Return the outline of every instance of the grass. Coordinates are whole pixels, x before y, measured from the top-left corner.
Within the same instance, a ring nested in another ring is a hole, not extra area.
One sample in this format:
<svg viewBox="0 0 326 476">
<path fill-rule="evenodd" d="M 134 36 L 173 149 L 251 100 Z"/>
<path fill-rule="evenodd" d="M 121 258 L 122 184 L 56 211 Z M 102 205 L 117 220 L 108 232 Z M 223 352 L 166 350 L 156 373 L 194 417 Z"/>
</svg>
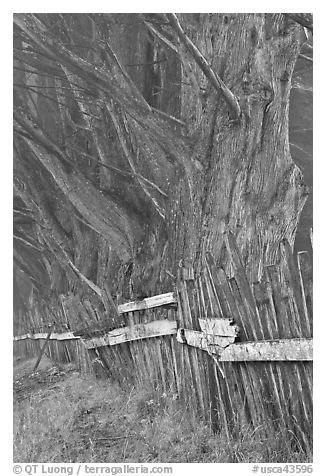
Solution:
<svg viewBox="0 0 326 476">
<path fill-rule="evenodd" d="M 207 425 L 200 421 L 189 408 L 185 409 L 174 396 L 144 388 L 132 388 L 125 392 L 105 379 L 97 380 L 91 376 L 83 376 L 70 368 L 57 369 L 46 358 L 37 374 L 30 374 L 34 361 L 20 363 L 15 367 L 14 432 L 14 461 L 22 463 L 61 462 L 119 463 L 124 462 L 151 463 L 242 462 L 308 462 L 312 459 L 302 451 L 289 455 L 284 444 L 284 439 L 275 437 L 265 440 L 257 439 L 254 432 L 244 428 L 236 440 L 230 441 L 222 434 L 213 434 Z"/>
</svg>

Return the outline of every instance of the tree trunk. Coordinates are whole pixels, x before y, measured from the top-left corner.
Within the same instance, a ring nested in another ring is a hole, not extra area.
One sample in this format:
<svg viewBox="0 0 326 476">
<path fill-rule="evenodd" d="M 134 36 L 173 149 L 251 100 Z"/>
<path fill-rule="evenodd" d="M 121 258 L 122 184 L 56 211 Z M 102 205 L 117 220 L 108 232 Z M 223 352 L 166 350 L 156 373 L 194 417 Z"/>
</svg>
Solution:
<svg viewBox="0 0 326 476">
<path fill-rule="evenodd" d="M 190 160 L 195 166 L 190 181 L 186 180 L 182 171 L 175 178 L 169 197 L 167 225 L 167 248 L 161 264 L 175 276 L 180 259 L 185 264 L 200 267 L 205 252 L 209 250 L 220 264 L 227 267 L 228 274 L 232 274 L 223 252 L 224 234 L 230 231 L 235 235 L 246 268 L 253 281 L 260 279 L 263 264 L 278 262 L 279 243 L 286 237 L 293 246 L 297 224 L 307 193 L 300 170 L 293 162 L 290 154 L 288 135 L 288 114 L 291 77 L 300 46 L 300 39 L 297 27 L 290 23 L 281 15 L 246 14 L 218 15 L 199 14 L 195 15 L 186 14 L 179 17 L 188 36 L 199 49 L 213 69 L 240 99 L 242 114 L 238 122 L 232 122 L 222 98 L 212 87 L 187 50 L 182 53 L 183 67 L 180 99 L 182 120 L 187 123 L 187 137 L 191 152 Z"/>
</svg>

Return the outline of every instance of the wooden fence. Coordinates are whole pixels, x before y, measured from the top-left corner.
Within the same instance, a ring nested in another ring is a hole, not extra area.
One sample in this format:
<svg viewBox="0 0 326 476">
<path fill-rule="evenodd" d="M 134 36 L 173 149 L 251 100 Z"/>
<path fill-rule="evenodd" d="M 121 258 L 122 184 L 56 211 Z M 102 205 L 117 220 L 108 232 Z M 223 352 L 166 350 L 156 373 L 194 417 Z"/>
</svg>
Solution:
<svg viewBox="0 0 326 476">
<path fill-rule="evenodd" d="M 49 351 L 59 360 L 78 360 L 82 368 L 89 369 L 91 364 L 96 373 L 107 376 L 125 388 L 132 383 L 174 393 L 182 402 L 189 405 L 218 431 L 223 431 L 230 438 L 236 437 L 246 428 L 251 428 L 261 438 L 285 434 L 288 445 L 312 450 L 312 265 L 308 252 L 302 252 L 294 257 L 287 242 L 281 244 L 283 259 L 282 269 L 275 265 L 265 266 L 261 282 L 249 283 L 233 235 L 226 237 L 227 248 L 232 260 L 234 274 L 231 279 L 215 264 L 211 255 L 207 253 L 205 270 L 197 277 L 189 267 L 180 269 L 175 292 L 149 298 L 136 302 L 124 304 L 115 309 L 115 329 L 99 319 L 99 313 L 88 306 L 88 320 L 84 316 L 85 328 L 70 334 L 52 335 Z M 26 346 L 15 351 L 26 353 L 27 347 L 31 354 L 39 349 L 47 335 L 21 336 L 15 340 L 15 346 Z"/>
<path fill-rule="evenodd" d="M 84 373 L 88 373 L 92 371 L 92 367 L 87 350 L 81 338 L 75 337 L 73 333 L 61 333 L 63 334 L 52 333 L 46 347 L 45 355 L 53 361 L 59 364 L 66 364 L 73 363 L 75 367 Z M 41 350 L 47 339 L 47 334 L 43 333 L 38 333 L 34 334 L 25 334 L 14 338 L 14 357 L 21 357 L 25 359 L 33 358 L 40 355 Z"/>
</svg>

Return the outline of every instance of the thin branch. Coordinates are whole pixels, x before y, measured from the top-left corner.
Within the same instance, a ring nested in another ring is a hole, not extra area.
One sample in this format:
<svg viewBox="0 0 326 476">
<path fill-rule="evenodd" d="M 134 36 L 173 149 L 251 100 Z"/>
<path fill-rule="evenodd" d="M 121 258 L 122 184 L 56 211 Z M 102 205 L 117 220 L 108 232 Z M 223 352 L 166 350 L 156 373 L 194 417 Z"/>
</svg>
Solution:
<svg viewBox="0 0 326 476">
<path fill-rule="evenodd" d="M 290 133 L 303 132 L 311 131 L 314 129 L 312 128 L 303 128 L 299 129 L 292 129 L 291 128 Z"/>
<path fill-rule="evenodd" d="M 110 115 L 119 139 L 120 145 L 133 173 L 138 175 L 135 168 L 134 162 L 132 156 L 132 151 L 130 151 L 130 146 L 129 142 L 127 138 L 129 134 L 126 133 L 126 126 L 124 123 L 123 119 L 118 118 L 113 108 L 107 105 L 107 109 Z M 152 201 L 157 212 L 165 220 L 165 214 L 155 198 L 150 194 L 145 185 L 141 183 L 142 179 L 137 177 L 139 183 L 143 191 L 150 199 Z"/>
<path fill-rule="evenodd" d="M 80 279 L 82 281 L 88 285 L 98 296 L 102 297 L 102 292 L 100 288 L 94 283 L 85 276 L 74 264 L 66 252 L 58 241 L 51 238 L 50 241 L 47 237 L 46 240 L 47 244 L 54 256 L 61 266 L 68 265 Z M 54 250 L 51 241 L 53 241 L 55 245 Z M 57 253 L 59 249 L 60 253 Z M 61 257 L 60 255 L 61 252 Z"/>
<path fill-rule="evenodd" d="M 33 212 L 30 210 L 28 210 L 30 213 L 25 213 L 21 210 L 15 209 L 14 207 L 13 212 L 19 214 L 23 216 L 25 216 L 31 219 L 32 220 L 34 220 L 33 216 L 32 218 L 31 215 L 29 214 Z"/>
<path fill-rule="evenodd" d="M 34 89 L 33 88 L 33 87 L 20 83 L 13 83 L 13 86 L 18 88 L 25 89 L 29 91 L 33 92 L 33 93 L 45 98 L 46 99 L 60 105 L 65 106 L 64 104 L 58 101 L 58 100 L 51 97 Z"/>
<path fill-rule="evenodd" d="M 300 57 L 310 62 L 313 62 L 313 59 L 301 53 L 300 52 L 299 57 Z"/>
<path fill-rule="evenodd" d="M 311 31 L 313 31 L 313 25 L 312 21 L 310 21 L 301 14 L 291 13 L 284 14 L 294 21 L 304 27 L 310 30 Z"/>
<path fill-rule="evenodd" d="M 62 80 L 67 81 L 67 80 L 66 76 L 58 75 L 60 74 L 42 72 L 39 70 L 32 70 L 24 68 L 21 68 L 15 65 L 14 64 L 13 68 L 19 71 L 21 71 L 25 73 L 29 73 L 31 75 L 39 76 L 43 76 L 51 78 L 58 78 Z M 80 85 L 81 84 L 74 83 L 71 81 L 69 81 L 69 84 L 75 88 L 69 87 L 70 90 L 74 89 L 78 89 L 79 90 L 84 91 L 88 94 L 92 93 L 86 88 Z"/>
<path fill-rule="evenodd" d="M 313 157 L 312 154 L 311 154 L 304 149 L 300 147 L 295 144 L 290 142 L 289 144 L 295 148 L 299 150 L 309 157 L 311 158 Z"/>
<path fill-rule="evenodd" d="M 159 40 L 170 48 L 176 53 L 178 54 L 179 52 L 176 46 L 172 44 L 173 43 L 169 40 L 151 25 L 148 21 L 144 20 L 144 22 L 147 27 Z"/>
<path fill-rule="evenodd" d="M 149 62 L 137 63 L 123 64 L 124 67 L 133 67 L 144 66 L 157 64 L 162 63 L 167 61 L 167 59 L 166 58 L 162 58 L 164 59 Z"/>
<path fill-rule="evenodd" d="M 18 256 L 14 254 L 13 259 L 16 265 L 22 273 L 23 272 L 36 286 L 35 282 L 36 283 L 42 287 L 44 287 L 43 286 L 40 281 L 33 276 L 28 268 L 29 267 L 20 260 L 24 259 L 19 255 Z"/>
<path fill-rule="evenodd" d="M 164 158 L 172 163 L 181 163 L 186 170 L 192 167 L 185 142 L 173 129 L 170 122 L 153 114 L 152 110 L 122 67 L 109 45 L 105 41 L 105 52 L 108 56 L 109 63 L 107 68 L 94 68 L 94 65 L 68 50 L 49 35 L 44 35 L 28 14 L 16 14 L 14 18 L 15 24 L 45 53 L 49 56 L 54 64 L 60 64 L 61 68 L 68 69 L 70 73 L 85 81 L 90 88 L 94 87 L 94 90 L 98 91 L 98 96 L 104 99 L 111 98 L 123 108 L 127 114 L 132 115 L 134 118 L 153 140 L 167 153 Z M 24 58 L 26 62 L 34 62 L 29 58 Z M 37 61 L 37 67 L 42 69 L 42 65 Z"/>
<path fill-rule="evenodd" d="M 42 146 L 45 150 L 49 151 L 55 155 L 63 165 L 68 166 L 72 168 L 73 166 L 68 159 L 64 156 L 62 152 L 56 144 L 48 137 L 44 133 L 40 126 L 36 122 L 32 122 L 30 118 L 25 117 L 21 114 L 14 112 L 14 121 L 16 121 L 22 129 L 22 131 L 15 129 L 17 133 L 21 135 L 26 137 L 27 132 L 27 138 L 30 137 L 33 141 Z M 37 155 L 35 156 L 39 159 Z"/>
<path fill-rule="evenodd" d="M 56 86 L 42 86 L 35 84 L 14 83 L 13 82 L 14 86 L 20 86 L 24 87 L 26 86 L 34 88 L 42 89 L 46 89 L 50 90 L 53 89 L 57 89 Z M 71 91 L 71 88 L 69 87 L 60 86 L 61 89 L 66 89 L 70 91 Z M 79 89 L 79 91 L 85 91 L 85 89 Z"/>
<path fill-rule="evenodd" d="M 111 171 L 113 171 L 123 176 L 128 177 L 137 178 L 145 182 L 156 190 L 163 196 L 167 198 L 168 196 L 159 186 L 152 182 L 148 179 L 144 177 L 140 174 L 136 172 L 132 172 L 124 171 L 116 167 L 109 164 L 106 164 L 96 159 L 90 155 L 79 149 L 66 144 L 65 143 L 65 147 L 83 155 L 100 166 L 105 168 Z"/>
<path fill-rule="evenodd" d="M 176 15 L 172 13 L 167 13 L 166 15 L 172 27 L 177 34 L 180 40 L 190 53 L 196 62 L 215 89 L 221 93 L 228 107 L 233 119 L 238 119 L 241 113 L 241 109 L 238 101 L 236 97 L 227 87 L 221 79 L 212 69 L 205 58 L 184 31 Z"/>
<path fill-rule="evenodd" d="M 146 183 L 150 186 L 156 190 L 163 196 L 166 198 L 168 198 L 168 195 L 160 189 L 157 185 L 140 174 L 136 172 L 130 175 L 132 175 Z"/>
<path fill-rule="evenodd" d="M 62 248 L 61 249 L 65 256 L 66 254 L 65 258 L 67 261 L 69 265 L 75 272 L 81 280 L 87 284 L 98 296 L 102 297 L 102 293 L 101 289 L 90 280 L 84 276 L 81 272 L 74 264 L 69 258 L 68 256 Z"/>
<path fill-rule="evenodd" d="M 98 231 L 88 223 L 85 221 L 75 213 L 74 215 L 78 221 L 79 221 L 85 225 L 98 234 Z"/>
<path fill-rule="evenodd" d="M 94 65 L 83 59 L 71 51 L 68 50 L 48 35 L 45 39 L 44 33 L 39 31 L 36 25 L 31 24 L 30 19 L 30 15 L 19 14 L 15 14 L 14 19 L 15 24 L 38 46 L 43 54 L 56 63 L 67 66 L 73 72 L 86 80 L 91 85 L 95 86 L 96 90 L 100 90 L 120 103 L 122 107 L 129 108 L 137 105 L 139 112 L 147 113 L 151 111 L 150 107 L 146 102 L 119 63 L 114 53 L 106 42 L 107 53 L 112 61 L 112 67 L 120 70 L 119 73 L 123 75 L 124 83 L 116 84 L 115 72 L 98 68 L 94 68 Z"/>
<path fill-rule="evenodd" d="M 162 116 L 163 117 L 167 118 L 174 122 L 183 127 L 187 127 L 187 124 L 183 121 L 172 116 L 160 110 L 153 107 L 152 106 L 152 111 L 153 111 Z"/>
<path fill-rule="evenodd" d="M 42 252 L 42 249 L 37 247 L 28 241 L 24 239 L 23 238 L 18 236 L 15 234 L 13 234 L 14 239 L 16 239 L 22 242 L 26 245 L 33 248 L 34 249 L 40 252 Z"/>
</svg>

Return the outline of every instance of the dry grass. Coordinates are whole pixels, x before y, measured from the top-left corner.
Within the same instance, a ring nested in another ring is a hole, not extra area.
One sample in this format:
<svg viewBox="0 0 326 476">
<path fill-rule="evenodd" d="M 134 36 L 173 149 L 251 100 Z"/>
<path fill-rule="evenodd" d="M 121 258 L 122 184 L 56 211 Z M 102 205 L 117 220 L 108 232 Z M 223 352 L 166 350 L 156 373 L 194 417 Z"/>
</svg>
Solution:
<svg viewBox="0 0 326 476">
<path fill-rule="evenodd" d="M 95 463 L 132 462 L 142 463 L 147 462 L 173 463 L 184 462 L 190 463 L 201 462 L 307 462 L 312 459 L 302 451 L 289 455 L 283 438 L 257 439 L 254 432 L 244 429 L 239 437 L 233 441 L 228 441 L 224 434 L 213 435 L 209 428 L 195 417 L 190 409 L 186 409 L 171 395 L 144 389 L 131 388 L 127 393 L 107 380 L 98 380 L 89 376 L 82 376 L 71 369 L 64 369 L 64 373 L 55 371 L 51 363 L 43 361 L 43 366 L 36 376 L 24 377 L 33 366 L 24 363 L 18 378 L 21 387 L 33 388 L 24 397 L 20 396 L 14 403 L 14 462 L 91 462 Z M 32 384 L 35 379 L 40 381 L 42 385 Z"/>
</svg>

